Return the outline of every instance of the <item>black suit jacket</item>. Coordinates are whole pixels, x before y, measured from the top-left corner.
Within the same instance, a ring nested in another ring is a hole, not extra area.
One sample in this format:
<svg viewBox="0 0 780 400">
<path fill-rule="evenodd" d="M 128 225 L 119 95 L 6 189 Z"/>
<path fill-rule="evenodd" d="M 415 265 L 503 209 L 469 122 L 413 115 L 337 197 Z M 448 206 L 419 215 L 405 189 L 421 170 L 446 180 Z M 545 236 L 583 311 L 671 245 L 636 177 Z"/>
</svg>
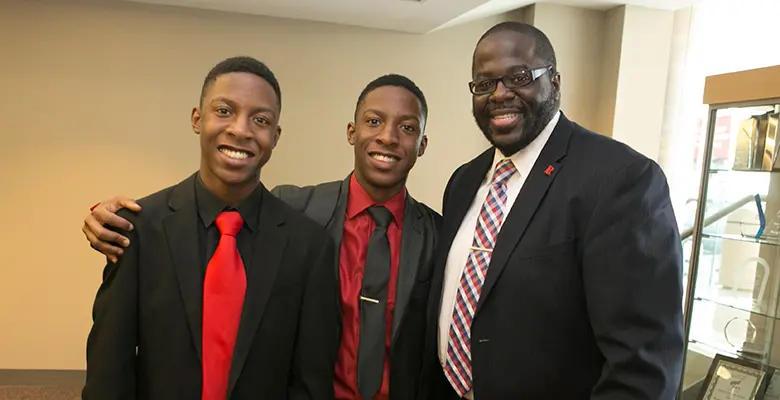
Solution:
<svg viewBox="0 0 780 400">
<path fill-rule="evenodd" d="M 416 398 L 419 390 L 425 344 L 426 318 L 430 285 L 433 269 L 432 263 L 441 219 L 440 215 L 425 205 L 407 195 L 405 208 L 395 307 L 393 318 L 390 363 L 390 398 L 394 400 L 407 400 Z M 332 267 L 338 276 L 339 250 L 341 242 L 349 192 L 349 176 L 345 180 L 326 183 L 314 186 L 301 187 L 286 185 L 276 187 L 272 191 L 275 195 L 326 228 L 335 240 L 337 249 L 334 255 Z"/>
<path fill-rule="evenodd" d="M 580 127 L 562 116 L 525 182 L 498 235 L 472 326 L 471 343 L 474 393 L 476 400 L 522 399 L 591 400 L 674 400 L 681 375 L 683 347 L 681 244 L 664 174 L 656 163 L 620 143 Z M 434 385 L 428 398 L 449 399 L 455 394 L 442 372 L 438 357 L 437 328 L 446 258 L 457 230 L 494 158 L 493 147 L 455 171 L 444 194 L 442 238 L 432 288 L 428 353 Z"/>
<path fill-rule="evenodd" d="M 199 265 L 197 226 L 199 220 L 195 199 L 195 174 L 177 185 L 137 201 L 144 209 L 136 214 L 123 210 L 119 214 L 134 224 L 134 231 L 122 233 L 132 241 L 117 264 L 108 264 L 94 304 L 94 323 L 87 342 L 87 378 L 83 393 L 83 399 L 200 399 L 202 386 L 201 351 L 203 273 Z M 253 258 L 247 269 L 247 289 L 229 381 L 229 399 L 333 399 L 334 366 L 339 340 L 338 332 L 337 279 L 332 267 L 335 248 L 332 240 L 324 229 L 290 208 L 264 189 Z"/>
</svg>

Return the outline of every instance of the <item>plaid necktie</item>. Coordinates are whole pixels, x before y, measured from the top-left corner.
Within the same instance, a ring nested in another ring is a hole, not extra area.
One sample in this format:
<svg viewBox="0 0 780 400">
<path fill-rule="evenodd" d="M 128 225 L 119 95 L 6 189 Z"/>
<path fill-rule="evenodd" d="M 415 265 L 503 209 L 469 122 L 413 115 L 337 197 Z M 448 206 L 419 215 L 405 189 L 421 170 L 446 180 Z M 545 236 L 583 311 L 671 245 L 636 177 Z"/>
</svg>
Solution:
<svg viewBox="0 0 780 400">
<path fill-rule="evenodd" d="M 456 300 L 449 331 L 449 337 L 444 372 L 453 387 L 462 398 L 472 389 L 471 354 L 470 346 L 471 325 L 491 258 L 495 240 L 504 218 L 504 209 L 507 198 L 507 182 L 517 171 L 511 160 L 504 159 L 497 164 L 488 193 L 477 220 L 473 241 L 457 292 Z"/>
</svg>

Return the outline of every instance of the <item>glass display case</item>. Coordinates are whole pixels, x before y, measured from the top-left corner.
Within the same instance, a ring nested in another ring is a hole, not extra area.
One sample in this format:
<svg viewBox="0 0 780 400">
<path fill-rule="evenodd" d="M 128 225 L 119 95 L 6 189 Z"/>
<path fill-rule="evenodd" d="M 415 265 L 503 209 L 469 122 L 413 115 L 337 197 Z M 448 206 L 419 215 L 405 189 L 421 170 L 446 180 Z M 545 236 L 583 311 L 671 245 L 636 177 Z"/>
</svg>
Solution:
<svg viewBox="0 0 780 400">
<path fill-rule="evenodd" d="M 684 368 L 679 398 L 712 400 L 761 399 L 780 400 L 780 371 L 775 379 L 774 368 L 780 368 L 780 313 L 778 301 L 780 297 L 780 139 L 778 129 L 780 114 L 780 66 L 707 77 L 704 99 L 709 108 L 702 172 L 686 282 L 684 308 L 687 341 Z"/>
</svg>

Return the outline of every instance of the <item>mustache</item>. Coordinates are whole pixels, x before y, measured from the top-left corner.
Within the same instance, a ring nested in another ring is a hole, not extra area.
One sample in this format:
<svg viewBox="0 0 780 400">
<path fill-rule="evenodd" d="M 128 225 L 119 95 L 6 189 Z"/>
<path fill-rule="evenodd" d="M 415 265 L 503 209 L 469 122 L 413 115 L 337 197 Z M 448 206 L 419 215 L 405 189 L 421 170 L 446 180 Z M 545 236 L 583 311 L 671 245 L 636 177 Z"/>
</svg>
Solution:
<svg viewBox="0 0 780 400">
<path fill-rule="evenodd" d="M 533 111 L 532 107 L 524 102 L 520 101 L 517 101 L 509 103 L 499 103 L 489 102 L 484 109 L 484 113 L 488 115 L 493 112 L 499 110 L 515 109 L 519 110 L 524 113 L 529 111 Z"/>
</svg>

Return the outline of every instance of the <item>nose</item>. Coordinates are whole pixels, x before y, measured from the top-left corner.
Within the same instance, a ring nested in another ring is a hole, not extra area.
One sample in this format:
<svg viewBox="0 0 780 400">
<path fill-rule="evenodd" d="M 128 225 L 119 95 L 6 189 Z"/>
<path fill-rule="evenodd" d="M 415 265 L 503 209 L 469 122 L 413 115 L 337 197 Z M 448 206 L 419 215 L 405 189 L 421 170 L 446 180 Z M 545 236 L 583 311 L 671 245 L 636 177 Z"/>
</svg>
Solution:
<svg viewBox="0 0 780 400">
<path fill-rule="evenodd" d="M 501 80 L 499 80 L 496 87 L 495 91 L 491 95 L 492 99 L 498 102 L 504 101 L 512 98 L 516 96 L 515 92 L 507 88 L 506 87 Z"/>
<path fill-rule="evenodd" d="M 385 125 L 376 138 L 377 142 L 384 145 L 389 146 L 394 146 L 398 145 L 399 141 L 399 137 L 400 133 L 397 127 L 393 125 L 389 124 Z"/>
<path fill-rule="evenodd" d="M 228 128 L 227 133 L 239 139 L 246 139 L 251 137 L 249 126 L 250 123 L 249 118 L 242 118 L 241 116 L 237 116 L 232 122 Z"/>
</svg>

